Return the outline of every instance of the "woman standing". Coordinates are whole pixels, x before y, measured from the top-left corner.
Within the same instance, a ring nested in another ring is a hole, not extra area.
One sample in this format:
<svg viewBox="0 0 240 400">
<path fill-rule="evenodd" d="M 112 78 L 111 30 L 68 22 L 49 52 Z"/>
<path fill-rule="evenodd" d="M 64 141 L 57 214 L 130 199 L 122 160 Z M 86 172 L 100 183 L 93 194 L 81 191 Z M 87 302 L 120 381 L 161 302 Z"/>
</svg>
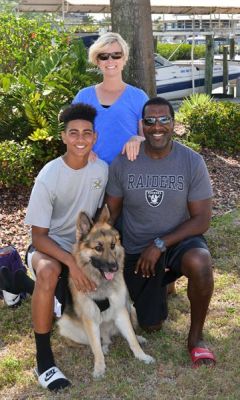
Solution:
<svg viewBox="0 0 240 400">
<path fill-rule="evenodd" d="M 144 91 L 128 84 L 123 81 L 122 76 L 123 69 L 128 59 L 129 51 L 128 45 L 119 34 L 110 32 L 102 35 L 98 39 L 89 49 L 89 61 L 98 67 L 101 71 L 103 75 L 103 81 L 97 85 L 88 87 L 79 91 L 73 101 L 73 103 L 77 103 L 81 102 L 90 104 L 97 109 L 97 114 L 95 128 L 98 135 L 97 141 L 93 149 L 97 156 L 110 164 L 117 154 L 126 151 L 127 155 L 130 160 L 134 160 L 138 154 L 140 143 L 143 139 L 141 132 L 140 122 L 142 109 L 148 97 Z"/>
</svg>

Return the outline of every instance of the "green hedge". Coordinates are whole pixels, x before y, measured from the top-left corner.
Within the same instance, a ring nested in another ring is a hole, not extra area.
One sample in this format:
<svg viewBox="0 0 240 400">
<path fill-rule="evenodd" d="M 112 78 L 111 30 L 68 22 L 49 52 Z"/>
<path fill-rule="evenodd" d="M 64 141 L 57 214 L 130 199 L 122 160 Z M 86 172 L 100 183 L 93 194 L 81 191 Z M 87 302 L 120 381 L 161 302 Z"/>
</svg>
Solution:
<svg viewBox="0 0 240 400">
<path fill-rule="evenodd" d="M 167 59 L 171 58 L 170 59 L 170 61 L 181 60 L 190 60 L 191 58 L 191 45 L 189 44 L 182 44 L 174 54 L 172 58 L 171 56 L 173 53 L 177 48 L 180 44 L 172 44 L 158 43 L 157 46 L 157 53 L 158 53 Z M 206 50 L 205 45 L 196 45 L 194 48 L 194 59 L 197 59 L 205 57 L 205 52 Z"/>
<path fill-rule="evenodd" d="M 187 140 L 208 148 L 222 150 L 230 154 L 239 153 L 240 149 L 240 104 L 228 102 L 213 101 L 206 96 L 206 101 L 201 101 L 197 102 L 197 98 L 201 96 L 202 100 L 204 95 L 196 95 L 192 98 L 196 101 L 185 100 L 179 110 L 178 119 L 185 125 L 187 134 Z"/>
<path fill-rule="evenodd" d="M 13 141 L 4 141 L 0 143 L 0 185 L 8 187 L 13 187 L 19 185 L 29 186 L 33 183 L 33 178 L 36 172 L 36 165 L 34 162 L 34 152 L 32 146 L 27 143 L 26 141 L 21 144 Z"/>
</svg>

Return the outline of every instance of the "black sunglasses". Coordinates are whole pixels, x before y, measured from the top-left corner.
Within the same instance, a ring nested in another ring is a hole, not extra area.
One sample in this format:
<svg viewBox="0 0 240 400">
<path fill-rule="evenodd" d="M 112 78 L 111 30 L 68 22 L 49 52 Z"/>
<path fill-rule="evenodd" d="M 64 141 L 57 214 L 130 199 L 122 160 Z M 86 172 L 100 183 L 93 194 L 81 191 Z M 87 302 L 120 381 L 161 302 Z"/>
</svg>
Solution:
<svg viewBox="0 0 240 400">
<path fill-rule="evenodd" d="M 110 57 L 115 60 L 122 58 L 123 55 L 122 52 L 114 52 L 110 53 L 99 53 L 97 56 L 98 59 L 102 61 L 105 61 L 109 59 Z"/>
<path fill-rule="evenodd" d="M 163 116 L 157 117 L 147 117 L 143 119 L 144 124 L 148 126 L 152 126 L 156 124 L 157 122 L 157 120 L 160 124 L 165 125 L 169 124 L 172 120 L 172 117 L 167 115 Z"/>
</svg>

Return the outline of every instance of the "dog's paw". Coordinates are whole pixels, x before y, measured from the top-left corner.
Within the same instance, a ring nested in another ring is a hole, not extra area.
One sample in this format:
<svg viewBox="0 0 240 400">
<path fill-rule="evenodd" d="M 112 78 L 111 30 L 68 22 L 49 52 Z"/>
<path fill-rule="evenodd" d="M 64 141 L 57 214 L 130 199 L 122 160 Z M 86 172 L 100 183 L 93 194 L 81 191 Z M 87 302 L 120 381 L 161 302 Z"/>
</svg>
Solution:
<svg viewBox="0 0 240 400">
<path fill-rule="evenodd" d="M 93 378 L 98 379 L 103 377 L 105 373 L 105 363 L 104 365 L 100 364 L 102 365 L 98 365 L 94 367 L 93 376 Z"/>
<path fill-rule="evenodd" d="M 136 335 L 137 339 L 139 343 L 139 344 L 143 344 L 147 343 L 147 339 L 140 335 Z"/>
<path fill-rule="evenodd" d="M 144 363 L 148 364 L 156 362 L 155 361 L 155 359 L 151 356 L 144 353 L 142 354 L 139 356 L 138 355 L 139 360 L 144 361 Z"/>
<path fill-rule="evenodd" d="M 102 346 L 102 350 L 104 355 L 108 354 L 109 350 L 109 344 L 103 344 Z"/>
<path fill-rule="evenodd" d="M 155 359 L 151 356 L 149 355 L 144 355 L 146 356 L 144 360 L 143 360 L 146 364 L 155 363 Z"/>
</svg>

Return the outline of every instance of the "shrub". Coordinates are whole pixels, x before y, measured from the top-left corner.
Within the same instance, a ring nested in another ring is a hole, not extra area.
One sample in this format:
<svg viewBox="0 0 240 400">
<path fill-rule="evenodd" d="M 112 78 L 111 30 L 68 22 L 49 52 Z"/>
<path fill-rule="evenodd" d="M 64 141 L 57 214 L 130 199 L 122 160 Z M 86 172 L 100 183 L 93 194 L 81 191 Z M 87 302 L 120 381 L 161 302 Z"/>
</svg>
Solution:
<svg viewBox="0 0 240 400">
<path fill-rule="evenodd" d="M 186 118 L 192 113 L 194 109 L 203 108 L 207 108 L 212 100 L 212 99 L 209 95 L 201 93 L 196 93 L 184 99 L 178 112 L 176 117 L 177 117 L 178 122 L 182 122 L 186 121 Z"/>
<path fill-rule="evenodd" d="M 175 136 L 175 138 L 174 139 L 179 142 L 195 151 L 196 152 L 200 152 L 201 150 L 201 146 L 199 144 L 195 143 L 183 138 L 184 137 Z"/>
<path fill-rule="evenodd" d="M 158 53 L 162 56 L 168 59 L 170 58 L 171 56 L 170 61 L 179 60 L 190 60 L 191 58 L 191 45 L 189 44 L 183 44 L 179 47 L 178 48 L 179 44 L 172 44 L 158 43 L 157 46 L 157 53 Z M 194 59 L 196 59 L 201 58 L 205 56 L 205 45 L 196 45 L 194 48 Z M 172 53 L 174 55 L 171 57 Z"/>
<path fill-rule="evenodd" d="M 81 40 L 78 40 L 68 46 L 67 51 L 53 47 L 49 52 L 40 54 L 37 58 L 27 64 L 18 75 L 10 74 L 0 74 L 0 140 L 5 140 L 9 139 L 21 142 L 30 135 L 34 135 L 35 129 L 44 129 L 48 131 L 50 136 L 59 135 L 56 126 L 58 113 L 63 106 L 71 102 L 76 93 L 81 87 L 90 85 L 92 82 L 96 82 L 97 78 L 95 73 L 86 72 L 87 63 L 86 58 L 86 50 Z"/>
<path fill-rule="evenodd" d="M 36 20 L 29 20 L 8 15 L 0 15 L 0 146 L 0 168 L 0 183 L 10 187 L 18 184 L 31 185 L 32 178 L 45 163 L 62 153 L 62 145 L 57 118 L 60 109 L 71 102 L 78 90 L 100 81 L 100 76 L 94 71 L 88 71 L 87 55 L 86 50 L 81 39 L 72 40 L 71 34 L 52 29 L 50 24 Z"/>
<path fill-rule="evenodd" d="M 237 153 L 240 151 L 240 105 L 230 102 L 216 102 L 206 97 L 204 101 L 197 103 L 197 98 L 195 94 L 195 100 L 192 105 L 190 100 L 185 100 L 180 108 L 178 117 L 185 126 L 187 139 L 204 147 L 222 150 L 230 154 Z"/>
<path fill-rule="evenodd" d="M 29 19 L 23 16 L 19 17 L 15 14 L 5 13 L 0 13 L 0 71 L 4 73 L 18 73 L 24 65 L 38 57 L 39 53 L 50 51 L 53 45 L 59 48 L 66 47 L 67 45 L 67 34 L 59 31 L 59 29 L 53 28 L 52 23 L 43 18 L 39 19 L 35 18 Z"/>
<path fill-rule="evenodd" d="M 78 90 L 97 82 L 100 78 L 95 72 L 87 72 L 87 53 L 81 39 L 73 40 L 70 33 L 61 32 L 61 25 L 58 30 L 52 28 L 48 21 L 30 20 L 23 17 L 18 18 L 14 15 L 2 14 L 0 18 L 0 71 L 0 140 L 12 140 L 20 142 L 28 138 L 31 140 L 52 141 L 58 140 L 57 115 L 62 107 L 70 103 Z"/>
<path fill-rule="evenodd" d="M 0 184 L 7 187 L 12 187 L 23 184 L 23 185 L 30 186 L 36 173 L 36 165 L 34 162 L 34 150 L 26 141 L 21 144 L 13 141 L 4 141 L 0 143 Z"/>
</svg>

